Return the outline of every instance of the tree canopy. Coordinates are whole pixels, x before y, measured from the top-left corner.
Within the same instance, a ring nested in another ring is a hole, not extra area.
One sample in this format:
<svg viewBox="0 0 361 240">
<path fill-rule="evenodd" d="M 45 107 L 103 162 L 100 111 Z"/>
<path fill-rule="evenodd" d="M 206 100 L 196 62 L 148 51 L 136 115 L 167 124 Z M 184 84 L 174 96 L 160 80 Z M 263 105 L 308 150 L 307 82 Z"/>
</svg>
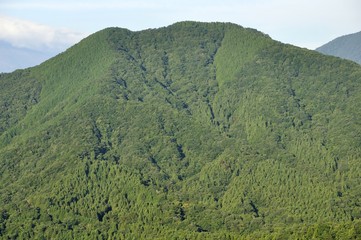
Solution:
<svg viewBox="0 0 361 240">
<path fill-rule="evenodd" d="M 66 51 L 36 67 L 0 75 L 0 238 L 11 239 L 356 239 L 361 236 L 361 87 L 361 67 L 354 63 L 274 41 L 264 33 L 227 23 L 180 22 L 167 27 L 136 32 L 118 28 L 108 28 L 90 36 Z"/>
</svg>

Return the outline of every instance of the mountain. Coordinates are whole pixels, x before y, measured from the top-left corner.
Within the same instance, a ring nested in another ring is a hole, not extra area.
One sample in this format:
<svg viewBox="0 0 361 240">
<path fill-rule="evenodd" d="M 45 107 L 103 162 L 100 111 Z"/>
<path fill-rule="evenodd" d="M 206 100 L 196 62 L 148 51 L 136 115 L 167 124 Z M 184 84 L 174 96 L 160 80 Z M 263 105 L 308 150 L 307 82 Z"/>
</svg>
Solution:
<svg viewBox="0 0 361 240">
<path fill-rule="evenodd" d="M 0 238 L 7 239 L 356 239 L 361 236 L 361 124 L 361 67 L 355 63 L 275 41 L 261 32 L 228 23 L 182 22 L 166 27 L 135 32 L 119 28 L 109 28 L 93 34 L 61 54 L 36 67 L 0 75 Z"/>
<path fill-rule="evenodd" d="M 339 37 L 320 47 L 316 49 L 316 51 L 320 52 L 324 54 L 335 56 L 354 61 L 360 64 L 361 64 L 361 32 L 356 32 L 358 33 L 355 33 Z"/>
<path fill-rule="evenodd" d="M 10 43 L 0 40 L 0 53 L 1 51 L 0 60 L 0 72 L 9 72 L 13 71 L 17 69 L 21 69 L 34 66 L 39 64 L 52 57 L 56 55 L 55 53 L 51 52 L 45 52 L 24 48 L 13 47 Z"/>
</svg>

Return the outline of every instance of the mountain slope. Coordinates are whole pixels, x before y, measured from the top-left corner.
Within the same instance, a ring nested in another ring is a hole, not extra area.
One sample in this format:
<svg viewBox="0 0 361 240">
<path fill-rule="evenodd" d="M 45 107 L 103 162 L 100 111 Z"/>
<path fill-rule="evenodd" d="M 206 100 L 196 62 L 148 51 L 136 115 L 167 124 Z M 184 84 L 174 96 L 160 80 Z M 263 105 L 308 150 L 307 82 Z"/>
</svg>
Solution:
<svg viewBox="0 0 361 240">
<path fill-rule="evenodd" d="M 23 48 L 19 48 L 15 47 L 8 43 L 4 41 L 0 41 L 0 50 L 1 54 L 0 59 L 0 72 L 9 72 L 13 71 L 17 69 L 21 69 L 37 65 L 52 57 L 56 55 L 55 53 L 37 51 L 29 49 Z"/>
<path fill-rule="evenodd" d="M 231 24 L 182 22 L 164 28 L 134 32 L 117 28 L 105 29 L 85 39 L 65 52 L 37 67 L 0 75 L 0 191 L 0 236 L 5 238 L 108 239 L 181 239 L 297 238 L 351 238 L 360 236 L 361 213 L 360 200 L 360 150 L 361 68 L 356 64 L 276 42 L 260 32 Z"/>
<path fill-rule="evenodd" d="M 316 51 L 329 55 L 335 56 L 354 61 L 360 64 L 361 64 L 361 32 L 356 32 L 358 33 L 355 33 L 339 37 L 320 47 L 316 49 Z"/>
</svg>

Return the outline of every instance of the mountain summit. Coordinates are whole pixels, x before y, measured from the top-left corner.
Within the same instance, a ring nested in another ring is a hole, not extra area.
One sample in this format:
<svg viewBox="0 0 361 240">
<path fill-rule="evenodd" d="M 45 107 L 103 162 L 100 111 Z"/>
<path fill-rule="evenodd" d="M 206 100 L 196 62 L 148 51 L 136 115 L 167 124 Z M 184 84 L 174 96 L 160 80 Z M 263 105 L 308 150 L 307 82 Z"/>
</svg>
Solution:
<svg viewBox="0 0 361 240">
<path fill-rule="evenodd" d="M 90 36 L 63 53 L 36 67 L 0 75 L 0 237 L 8 239 L 253 239 L 267 238 L 346 239 L 360 237 L 361 161 L 361 66 L 350 62 L 274 41 L 263 33 L 232 24 L 214 23 L 180 22 L 168 27 L 135 32 L 119 28 L 108 28 Z"/>
</svg>

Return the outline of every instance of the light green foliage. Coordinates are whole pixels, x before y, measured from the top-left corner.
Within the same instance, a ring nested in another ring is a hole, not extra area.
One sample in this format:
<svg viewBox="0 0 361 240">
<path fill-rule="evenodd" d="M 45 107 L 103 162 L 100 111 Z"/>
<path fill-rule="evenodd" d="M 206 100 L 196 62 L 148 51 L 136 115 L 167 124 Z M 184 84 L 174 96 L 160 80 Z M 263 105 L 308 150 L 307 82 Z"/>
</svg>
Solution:
<svg viewBox="0 0 361 240">
<path fill-rule="evenodd" d="M 360 238 L 361 214 L 361 190 L 360 139 L 361 69 L 356 64 L 276 42 L 260 32 L 231 24 L 183 22 L 164 28 L 133 32 L 124 29 L 110 28 L 94 34 L 58 56 L 37 67 L 0 76 L 0 237 L 7 239 L 269 239 L 355 239 Z"/>
</svg>

